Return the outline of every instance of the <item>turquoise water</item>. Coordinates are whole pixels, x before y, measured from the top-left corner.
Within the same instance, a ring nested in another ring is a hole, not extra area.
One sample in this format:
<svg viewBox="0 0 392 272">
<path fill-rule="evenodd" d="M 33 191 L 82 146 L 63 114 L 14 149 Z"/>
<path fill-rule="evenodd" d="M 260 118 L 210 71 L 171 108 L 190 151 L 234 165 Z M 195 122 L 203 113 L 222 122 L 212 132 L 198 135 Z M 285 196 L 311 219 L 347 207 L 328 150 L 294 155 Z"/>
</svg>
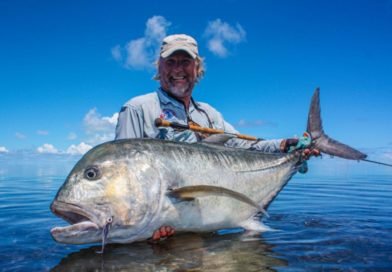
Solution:
<svg viewBox="0 0 392 272">
<path fill-rule="evenodd" d="M 74 160 L 53 164 L 47 162 L 39 164 L 29 163 L 8 164 L 3 162 L 0 168 L 0 220 L 2 236 L 0 242 L 0 271 L 164 271 L 392 271 L 392 171 L 360 164 L 350 163 L 330 166 L 327 160 L 310 163 L 310 171 L 305 175 L 296 175 L 268 208 L 270 218 L 263 219 L 264 223 L 277 230 L 254 236 L 239 234 L 218 235 L 214 234 L 187 234 L 179 235 L 158 244 L 139 243 L 128 245 L 109 245 L 104 255 L 96 254 L 101 245 L 89 245 L 79 246 L 58 244 L 52 240 L 49 231 L 54 225 L 66 225 L 64 221 L 51 214 L 49 205 L 73 164 Z"/>
</svg>

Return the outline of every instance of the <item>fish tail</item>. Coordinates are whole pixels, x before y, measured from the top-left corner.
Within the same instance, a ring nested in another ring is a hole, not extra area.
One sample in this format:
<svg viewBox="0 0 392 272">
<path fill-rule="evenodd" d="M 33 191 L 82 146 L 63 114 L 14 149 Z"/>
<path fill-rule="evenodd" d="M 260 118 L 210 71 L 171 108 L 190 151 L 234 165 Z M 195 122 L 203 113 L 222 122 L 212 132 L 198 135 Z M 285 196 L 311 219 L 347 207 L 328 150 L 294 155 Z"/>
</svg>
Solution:
<svg viewBox="0 0 392 272">
<path fill-rule="evenodd" d="M 361 160 L 366 159 L 367 155 L 345 144 L 339 142 L 331 138 L 325 134 L 323 129 L 321 117 L 320 102 L 319 95 L 320 91 L 318 87 L 314 93 L 311 102 L 308 118 L 307 128 L 307 132 L 310 133 L 312 140 L 312 146 L 322 152 L 330 155 L 353 160 Z"/>
</svg>

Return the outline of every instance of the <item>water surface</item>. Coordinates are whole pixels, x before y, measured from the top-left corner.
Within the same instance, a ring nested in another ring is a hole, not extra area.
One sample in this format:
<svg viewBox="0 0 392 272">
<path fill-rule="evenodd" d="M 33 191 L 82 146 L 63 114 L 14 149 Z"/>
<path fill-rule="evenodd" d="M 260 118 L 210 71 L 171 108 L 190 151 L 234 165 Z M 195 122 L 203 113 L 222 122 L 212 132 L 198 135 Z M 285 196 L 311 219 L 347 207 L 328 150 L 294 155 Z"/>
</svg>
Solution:
<svg viewBox="0 0 392 272">
<path fill-rule="evenodd" d="M 371 167 L 363 172 L 363 165 L 350 164 L 342 168 L 324 168 L 326 162 L 318 162 L 310 167 L 310 172 L 305 175 L 296 175 L 268 208 L 270 218 L 263 219 L 264 223 L 276 230 L 258 235 L 248 236 L 241 233 L 224 235 L 212 234 L 181 234 L 158 244 L 138 243 L 127 245 L 108 245 L 103 256 L 95 252 L 100 249 L 100 245 L 86 245 L 80 246 L 59 244 L 52 240 L 49 230 L 56 225 L 67 225 L 64 221 L 51 214 L 49 205 L 74 162 L 70 161 L 57 167 L 31 165 L 27 167 L 2 168 L 0 172 L 0 221 L 2 233 L 0 252 L 0 271 L 197 271 L 392 271 L 392 172 L 384 171 L 376 171 Z"/>
</svg>

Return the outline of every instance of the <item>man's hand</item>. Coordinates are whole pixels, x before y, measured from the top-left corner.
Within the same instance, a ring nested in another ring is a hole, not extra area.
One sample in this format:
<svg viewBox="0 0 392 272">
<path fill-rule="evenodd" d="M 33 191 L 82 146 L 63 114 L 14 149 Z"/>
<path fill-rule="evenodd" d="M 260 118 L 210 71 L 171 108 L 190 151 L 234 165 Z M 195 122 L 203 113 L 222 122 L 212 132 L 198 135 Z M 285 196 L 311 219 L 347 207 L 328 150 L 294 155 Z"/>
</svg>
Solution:
<svg viewBox="0 0 392 272">
<path fill-rule="evenodd" d="M 316 157 L 321 155 L 320 151 L 317 149 L 311 148 L 311 137 L 309 133 L 305 132 L 302 137 L 298 138 L 292 138 L 284 139 L 281 143 L 280 148 L 281 152 L 287 153 L 291 152 L 295 150 L 302 150 L 302 155 L 304 159 L 304 160 L 308 160 L 311 156 L 316 156 Z"/>
<path fill-rule="evenodd" d="M 303 150 L 302 155 L 305 160 L 308 160 L 311 156 L 315 156 L 316 157 L 321 156 L 321 152 L 317 149 L 313 149 L 307 148 Z"/>
<path fill-rule="evenodd" d="M 281 142 L 280 147 L 281 152 L 286 153 L 288 153 L 289 152 L 291 148 L 295 148 L 297 145 L 299 141 L 298 138 L 288 138 L 290 139 L 285 139 Z"/>
</svg>

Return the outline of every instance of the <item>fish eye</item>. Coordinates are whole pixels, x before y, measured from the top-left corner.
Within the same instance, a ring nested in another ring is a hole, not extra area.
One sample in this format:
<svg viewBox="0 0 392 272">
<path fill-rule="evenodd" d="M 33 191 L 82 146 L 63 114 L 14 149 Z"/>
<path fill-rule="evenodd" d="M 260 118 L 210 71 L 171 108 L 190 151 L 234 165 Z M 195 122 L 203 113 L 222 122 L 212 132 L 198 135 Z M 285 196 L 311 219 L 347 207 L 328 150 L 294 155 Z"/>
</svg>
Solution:
<svg viewBox="0 0 392 272">
<path fill-rule="evenodd" d="M 89 180 L 95 180 L 100 178 L 101 177 L 101 173 L 98 167 L 96 166 L 92 166 L 88 168 L 87 168 L 84 173 L 84 177 Z"/>
</svg>

